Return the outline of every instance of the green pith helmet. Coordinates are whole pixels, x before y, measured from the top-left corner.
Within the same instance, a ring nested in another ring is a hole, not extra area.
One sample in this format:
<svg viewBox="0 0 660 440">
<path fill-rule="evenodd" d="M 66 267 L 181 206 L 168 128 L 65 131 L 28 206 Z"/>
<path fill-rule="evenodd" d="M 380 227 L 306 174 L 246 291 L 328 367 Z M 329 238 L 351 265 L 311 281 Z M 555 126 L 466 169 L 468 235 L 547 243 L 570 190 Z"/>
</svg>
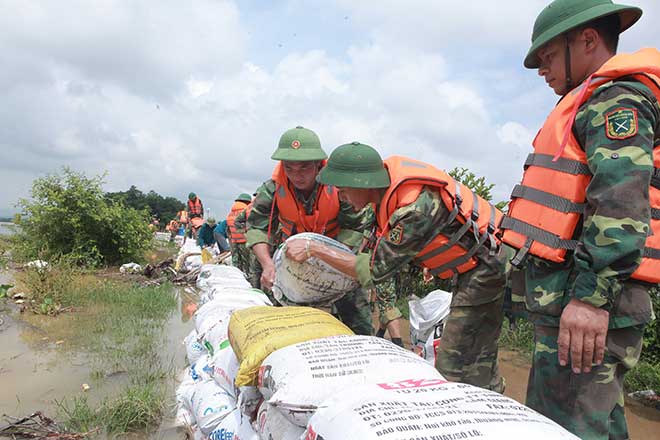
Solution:
<svg viewBox="0 0 660 440">
<path fill-rule="evenodd" d="M 323 160 L 327 158 L 327 154 L 323 150 L 318 136 L 311 130 L 299 126 L 285 132 L 281 137 L 279 141 L 278 147 L 271 157 L 272 160 L 295 161 L 312 161 Z"/>
<path fill-rule="evenodd" d="M 318 175 L 317 179 L 320 183 L 338 187 L 367 189 L 372 188 L 384 188 L 389 187 L 390 183 L 389 175 L 384 167 L 383 162 L 378 152 L 370 146 L 356 142 L 337 147 L 331 154 L 326 165 Z"/>
<path fill-rule="evenodd" d="M 236 197 L 235 201 L 239 201 L 246 202 L 248 203 L 252 201 L 252 197 L 249 194 L 245 193 L 241 193 Z"/>
<path fill-rule="evenodd" d="M 620 32 L 624 31 L 633 25 L 642 15 L 642 10 L 637 7 L 615 4 L 610 0 L 555 0 L 543 9 L 535 21 L 532 37 L 532 43 L 523 63 L 526 68 L 534 69 L 539 67 L 536 52 L 543 46 L 559 35 L 585 24 L 590 21 L 612 14 L 620 15 L 621 25 Z"/>
<path fill-rule="evenodd" d="M 190 194 L 189 192 L 188 199 L 190 200 L 194 200 L 196 198 L 196 194 L 192 192 Z"/>
</svg>

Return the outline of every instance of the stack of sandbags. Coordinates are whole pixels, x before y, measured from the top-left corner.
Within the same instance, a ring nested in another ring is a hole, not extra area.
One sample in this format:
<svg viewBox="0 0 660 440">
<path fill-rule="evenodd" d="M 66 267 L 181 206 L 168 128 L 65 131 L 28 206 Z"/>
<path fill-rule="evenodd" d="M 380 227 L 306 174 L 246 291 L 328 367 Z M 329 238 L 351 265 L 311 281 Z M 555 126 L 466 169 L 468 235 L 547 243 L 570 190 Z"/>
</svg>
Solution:
<svg viewBox="0 0 660 440">
<path fill-rule="evenodd" d="M 239 406 L 240 393 L 234 382 L 240 365 L 229 343 L 228 337 L 230 317 L 235 311 L 257 306 L 271 306 L 270 300 L 262 292 L 251 288 L 240 271 L 226 266 L 212 265 L 204 265 L 200 270 L 197 281 L 202 296 L 207 298 L 205 303 L 198 308 L 193 317 L 195 327 L 184 341 L 190 366 L 183 372 L 177 392 L 178 411 L 177 418 L 180 424 L 187 427 L 195 438 L 227 439 L 231 438 L 252 439 L 258 438 L 251 425 L 250 418 L 243 415 Z"/>
<path fill-rule="evenodd" d="M 413 351 L 424 358 L 434 366 L 438 348 L 440 344 L 445 321 L 450 312 L 450 307 L 452 299 L 452 293 L 441 290 L 434 290 L 421 299 L 415 297 L 408 302 L 409 306 L 410 338 Z"/>
<path fill-rule="evenodd" d="M 303 263 L 298 263 L 286 257 L 286 244 L 294 240 L 307 240 L 320 243 L 334 250 L 339 256 L 344 255 L 348 256 L 352 255 L 351 250 L 340 242 L 316 233 L 302 233 L 290 237 L 275 253 L 273 259 L 275 267 L 275 279 L 272 290 L 276 300 L 283 305 L 306 305 L 318 307 L 327 307 L 340 298 L 359 287 L 358 281 L 333 268 L 321 260 L 314 257 L 308 259 Z"/>
</svg>

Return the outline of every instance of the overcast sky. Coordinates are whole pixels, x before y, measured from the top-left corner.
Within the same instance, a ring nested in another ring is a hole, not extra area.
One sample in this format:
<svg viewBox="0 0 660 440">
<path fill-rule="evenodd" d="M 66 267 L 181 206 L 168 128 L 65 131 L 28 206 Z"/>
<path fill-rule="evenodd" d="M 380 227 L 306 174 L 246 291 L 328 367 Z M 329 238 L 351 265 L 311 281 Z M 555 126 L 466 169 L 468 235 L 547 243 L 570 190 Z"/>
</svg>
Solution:
<svg viewBox="0 0 660 440">
<path fill-rule="evenodd" d="M 17 198 L 28 196 L 32 180 L 67 165 L 90 176 L 108 171 L 106 191 L 126 190 L 131 185 L 184 199 L 190 190 L 196 192 L 215 216 L 222 217 L 238 192 L 253 192 L 270 174 L 275 163 L 269 159 L 282 132 L 300 124 L 317 132 L 327 153 L 340 144 L 357 140 L 374 146 L 382 155 L 401 154 L 427 161 L 441 168 L 467 167 L 496 185 L 495 200 L 506 199 L 520 175 L 532 138 L 557 99 L 535 72 L 522 68 L 534 20 L 547 0 L 473 0 L 460 2 L 441 0 L 300 0 L 278 1 L 256 0 L 60 0 L 56 1 L 0 0 L 0 216 L 13 213 Z M 660 1 L 632 0 L 626 3 L 642 7 L 645 13 L 640 22 L 622 36 L 622 52 L 648 46 L 660 47 Z"/>
</svg>

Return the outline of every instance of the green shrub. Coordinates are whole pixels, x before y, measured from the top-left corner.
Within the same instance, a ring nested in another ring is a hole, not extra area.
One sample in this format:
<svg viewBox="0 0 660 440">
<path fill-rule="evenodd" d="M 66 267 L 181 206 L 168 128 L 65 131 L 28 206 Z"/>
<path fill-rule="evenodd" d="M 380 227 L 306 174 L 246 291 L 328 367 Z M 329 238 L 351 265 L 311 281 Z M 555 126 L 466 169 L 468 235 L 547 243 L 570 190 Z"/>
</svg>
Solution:
<svg viewBox="0 0 660 440">
<path fill-rule="evenodd" d="M 660 367 L 660 325 L 657 320 L 660 319 L 660 291 L 657 287 L 651 290 L 651 299 L 656 319 L 648 324 L 645 330 L 643 345 L 643 350 L 641 356 L 641 360 Z"/>
<path fill-rule="evenodd" d="M 65 167 L 60 175 L 51 175 L 36 179 L 33 183 L 30 199 L 21 199 L 17 205 L 23 210 L 19 220 L 19 228 L 14 238 L 16 256 L 22 260 L 33 259 L 41 256 L 47 260 L 60 255 L 73 256 L 78 264 L 93 266 L 139 260 L 152 242 L 152 235 L 148 227 L 149 221 L 148 212 L 128 208 L 120 203 L 106 198 L 102 189 L 103 176 L 88 178 Z"/>
<path fill-rule="evenodd" d="M 636 366 L 626 374 L 624 381 L 624 385 L 627 392 L 630 392 L 646 390 L 653 390 L 657 393 L 660 393 L 660 365 L 656 364 L 652 364 L 641 360 Z"/>
<path fill-rule="evenodd" d="M 30 307 L 35 313 L 51 315 L 55 315 L 64 307 L 70 306 L 74 305 L 71 300 L 74 281 L 78 275 L 79 271 L 71 262 L 69 257 L 60 257 L 53 260 L 45 267 L 28 267 L 24 270 L 16 273 L 15 277 L 20 286 L 26 289 Z"/>
</svg>

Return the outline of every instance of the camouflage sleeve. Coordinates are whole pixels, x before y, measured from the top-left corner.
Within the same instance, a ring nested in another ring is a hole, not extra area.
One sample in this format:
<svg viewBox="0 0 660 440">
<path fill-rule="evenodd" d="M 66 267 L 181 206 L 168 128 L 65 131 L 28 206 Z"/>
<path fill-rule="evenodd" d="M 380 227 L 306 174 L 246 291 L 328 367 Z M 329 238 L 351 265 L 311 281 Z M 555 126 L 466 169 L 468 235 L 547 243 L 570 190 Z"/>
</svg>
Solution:
<svg viewBox="0 0 660 440">
<path fill-rule="evenodd" d="M 571 291 L 572 296 L 597 307 L 608 307 L 621 290 L 621 282 L 629 277 L 636 269 L 640 263 L 646 237 L 649 229 L 650 215 L 649 188 L 653 167 L 653 152 L 654 132 L 657 128 L 660 114 L 657 102 L 651 101 L 646 97 L 651 93 L 643 84 L 628 82 L 618 82 L 598 89 L 596 93 L 580 110 L 576 118 L 574 130 L 587 155 L 588 165 L 593 175 L 586 194 L 587 204 L 582 232 L 574 256 L 576 275 Z"/>
<path fill-rule="evenodd" d="M 245 231 L 247 218 L 246 211 L 247 210 L 242 210 L 236 217 L 234 221 L 234 225 L 237 231 Z"/>
<path fill-rule="evenodd" d="M 340 200 L 340 209 L 337 220 L 341 229 L 347 229 L 359 232 L 361 232 L 367 227 L 371 225 L 375 219 L 375 217 L 371 217 L 367 214 L 373 210 L 363 210 L 356 212 L 350 204 Z"/>
<path fill-rule="evenodd" d="M 247 229 L 246 234 L 247 246 L 250 248 L 258 243 L 267 243 L 273 245 L 272 235 L 269 240 L 268 234 L 269 224 L 275 191 L 275 182 L 272 180 L 268 180 L 261 185 L 257 190 L 250 214 L 247 219 L 246 224 Z M 277 220 L 277 207 L 274 208 L 273 215 L 273 223 L 271 226 L 271 234 L 275 234 L 278 225 Z"/>
<path fill-rule="evenodd" d="M 429 188 L 425 188 L 413 203 L 396 210 L 389 219 L 389 232 L 377 241 L 375 248 L 372 253 L 360 255 L 357 260 L 356 269 L 360 283 L 365 287 L 372 287 L 374 283 L 379 283 L 396 274 L 418 254 L 437 234 L 446 224 L 449 212 L 445 207 L 438 192 Z"/>
</svg>

